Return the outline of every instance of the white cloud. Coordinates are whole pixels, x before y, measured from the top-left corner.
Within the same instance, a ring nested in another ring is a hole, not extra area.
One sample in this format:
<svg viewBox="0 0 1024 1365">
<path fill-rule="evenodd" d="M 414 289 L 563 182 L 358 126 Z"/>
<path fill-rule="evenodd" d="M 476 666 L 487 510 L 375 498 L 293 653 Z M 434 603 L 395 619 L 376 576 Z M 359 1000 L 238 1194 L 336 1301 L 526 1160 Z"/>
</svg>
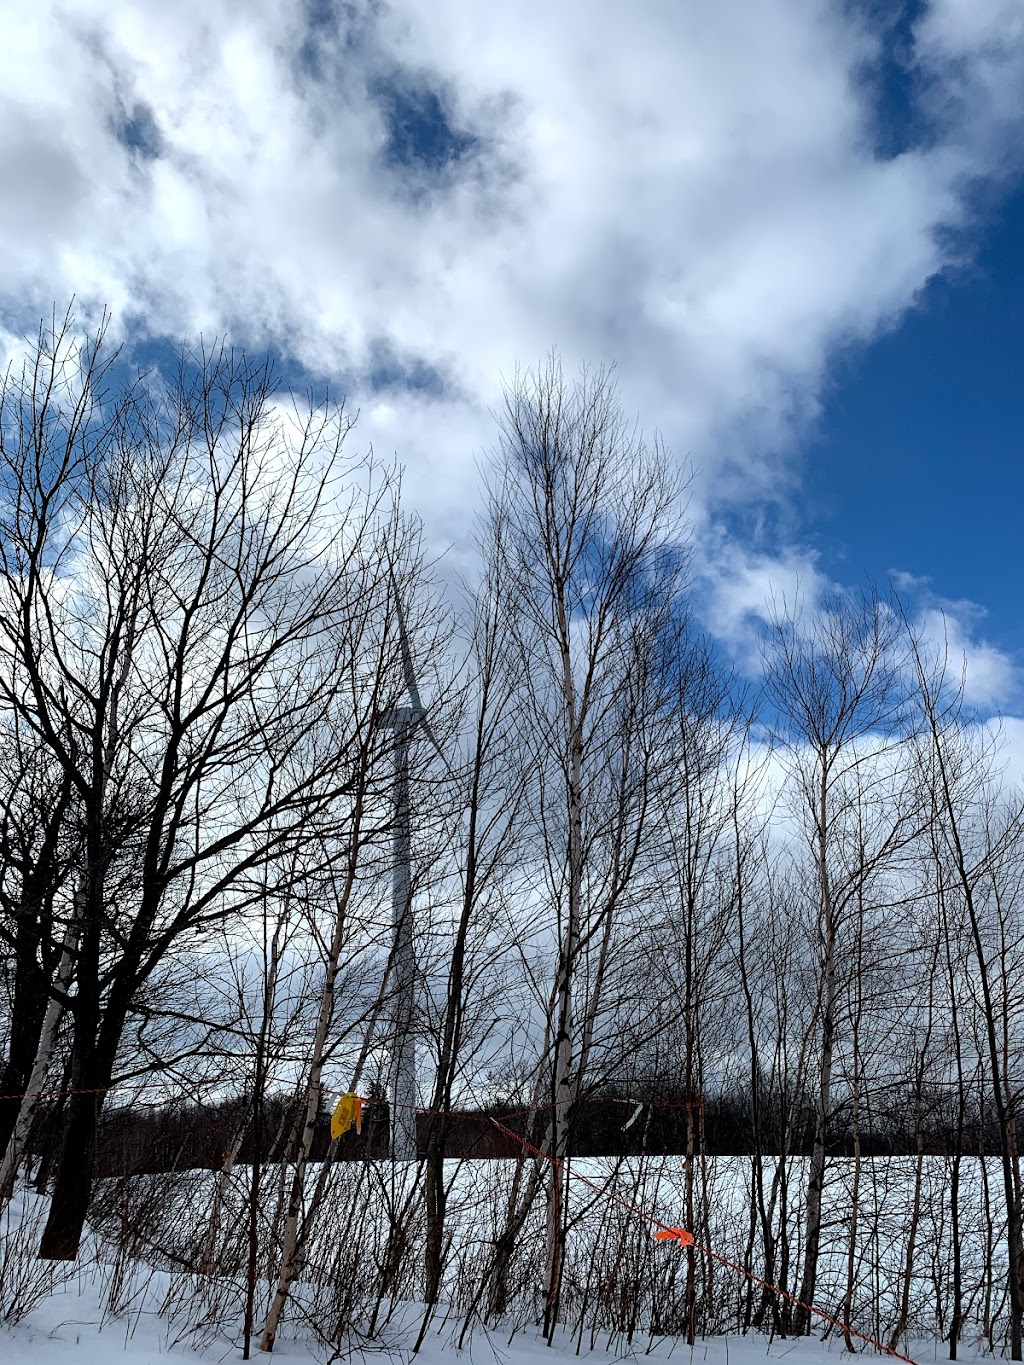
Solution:
<svg viewBox="0 0 1024 1365">
<path fill-rule="evenodd" d="M 753 551 L 735 539 L 723 543 L 704 565 L 702 577 L 708 588 L 703 614 L 706 627 L 725 644 L 742 668 L 756 674 L 760 665 L 760 643 L 764 633 L 763 628 L 777 612 L 816 613 L 826 591 L 832 586 L 820 572 L 813 557 L 796 549 L 790 549 L 773 556 Z"/>
<path fill-rule="evenodd" d="M 890 578 L 911 620 L 927 664 L 945 668 L 951 683 L 957 683 L 962 679 L 965 703 L 983 714 L 989 714 L 1019 705 L 1024 694 L 1020 664 L 1013 654 L 991 643 L 983 634 L 986 611 L 982 605 L 967 599 L 952 600 L 935 595 L 929 579 L 902 571 L 892 571 Z"/>
<path fill-rule="evenodd" d="M 929 97 L 933 111 L 955 129 L 959 141 L 974 145 L 993 169 L 1020 166 L 1021 90 L 1024 86 L 1024 7 L 1019 0 L 933 0 L 916 26 L 916 44 L 920 59 L 935 81 Z"/>
<path fill-rule="evenodd" d="M 718 498 L 749 500 L 778 491 L 793 430 L 813 412 L 831 349 L 891 326 L 945 261 L 946 229 L 964 223 L 969 181 L 1005 170 L 1007 128 L 1019 131 L 1020 0 L 935 0 L 917 28 L 918 55 L 939 133 L 892 158 L 873 148 L 874 100 L 866 78 L 879 44 L 852 12 L 827 0 L 723 0 L 708 6 L 668 0 L 509 0 L 337 5 L 262 0 L 240 7 L 225 0 L 43 0 L 8 17 L 0 75 L 0 324 L 15 331 L 76 291 L 86 313 L 107 302 L 130 329 L 161 335 L 228 329 L 239 340 L 272 346 L 339 382 L 362 417 L 354 439 L 406 464 L 409 501 L 423 512 L 432 544 L 465 546 L 477 485 L 475 460 L 491 443 L 499 376 L 558 344 L 570 369 L 578 359 L 617 360 L 624 401 L 702 470 L 693 511 L 699 525 Z M 475 148 L 440 176 L 387 165 L 382 84 L 398 82 L 436 95 Z M 726 548 L 714 583 L 723 620 L 737 629 L 770 578 L 802 569 L 795 559 Z M 374 391 L 382 355 L 393 370 L 437 375 L 439 383 Z"/>
<path fill-rule="evenodd" d="M 986 728 L 996 741 L 1000 757 L 1004 765 L 1003 776 L 1006 782 L 1015 784 L 1018 789 L 1024 789 L 1024 719 L 1017 717 L 1003 717 L 998 720 L 990 722 Z"/>
<path fill-rule="evenodd" d="M 1020 700 L 1020 680 L 1019 671 L 1011 655 L 986 640 L 977 630 L 985 611 L 972 602 L 937 602 L 921 611 L 915 623 L 923 646 L 936 658 L 946 657 L 953 678 L 963 675 L 964 698 L 968 705 L 987 712 L 1004 708 Z"/>
<path fill-rule="evenodd" d="M 763 628 L 775 612 L 798 612 L 805 621 L 813 617 L 827 598 L 841 598 L 846 590 L 821 572 L 812 553 L 785 546 L 772 555 L 762 553 L 737 538 L 719 539 L 701 565 L 701 578 L 705 589 L 702 614 L 705 625 L 728 649 L 739 666 L 753 675 L 758 672 Z M 952 683 L 963 677 L 965 703 L 986 715 L 1019 705 L 1024 691 L 1020 667 L 1012 655 L 984 637 L 985 608 L 966 599 L 953 601 L 935 596 L 927 579 L 896 571 L 890 576 L 902 599 L 926 659 L 937 663 L 945 658 Z"/>
</svg>

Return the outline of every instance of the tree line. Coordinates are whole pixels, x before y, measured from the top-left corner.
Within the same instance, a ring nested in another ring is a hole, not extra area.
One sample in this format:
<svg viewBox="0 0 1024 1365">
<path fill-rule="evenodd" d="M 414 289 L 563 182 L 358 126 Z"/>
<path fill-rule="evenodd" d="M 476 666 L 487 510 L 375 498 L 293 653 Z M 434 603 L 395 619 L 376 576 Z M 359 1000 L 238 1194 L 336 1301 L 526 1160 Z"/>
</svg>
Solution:
<svg viewBox="0 0 1024 1365">
<path fill-rule="evenodd" d="M 234 1157 L 236 1164 L 250 1164 L 256 1157 L 251 1124 L 253 1096 L 244 1093 L 218 1103 L 177 1101 L 107 1107 L 99 1118 L 95 1164 L 96 1179 L 221 1168 L 241 1126 L 245 1131 Z M 1001 1150 L 997 1117 L 991 1108 L 972 1103 L 960 1134 L 954 1105 L 945 1091 L 925 1097 L 923 1120 L 915 1126 L 913 1093 L 897 1092 L 855 1129 L 849 1112 L 835 1115 L 827 1136 L 826 1148 L 833 1157 L 904 1157 L 917 1155 L 949 1157 L 957 1152 L 998 1158 Z M 619 1086 L 581 1102 L 573 1128 L 570 1156 L 603 1157 L 686 1155 L 688 1099 L 661 1085 L 640 1088 L 626 1095 Z M 498 1099 L 483 1109 L 460 1108 L 439 1116 L 421 1111 L 416 1114 L 416 1156 L 423 1160 L 432 1142 L 431 1125 L 440 1117 L 446 1125 L 445 1159 L 518 1159 L 528 1123 L 521 1117 L 508 1117 L 515 1103 Z M 708 1156 L 750 1156 L 752 1144 L 750 1095 L 739 1089 L 701 1099 L 701 1154 Z M 265 1159 L 272 1163 L 294 1158 L 301 1101 L 292 1091 L 264 1096 L 260 1130 L 275 1137 L 266 1143 Z M 793 1158 L 811 1155 L 814 1129 L 814 1098 L 803 1097 L 803 1121 L 788 1121 L 780 1109 L 762 1123 L 762 1152 L 777 1158 L 785 1148 Z M 334 1150 L 331 1160 L 358 1161 L 390 1156 L 391 1114 L 385 1096 L 371 1102 L 362 1130 Z M 45 1195 L 61 1119 L 59 1103 L 39 1109 L 27 1149 L 27 1168 L 37 1189 Z M 317 1116 L 310 1160 L 324 1160 L 331 1146 L 331 1105 L 324 1103 Z M 639 1107 L 644 1122 L 627 1126 L 628 1117 Z M 493 1125 L 497 1117 L 509 1134 Z M 640 1094 L 661 1096 L 641 1101 Z"/>
<path fill-rule="evenodd" d="M 271 1350 L 291 1305 L 322 1301 L 326 1339 L 357 1320 L 372 1335 L 404 1296 L 425 1303 L 423 1332 L 443 1302 L 477 1320 L 634 1329 L 810 1331 L 810 1302 L 849 1322 L 866 1312 L 892 1347 L 926 1322 L 956 1348 L 968 1329 L 1021 1359 L 1024 1206 L 1016 1123 L 1021 1085 L 1020 977 L 1024 802 L 1002 773 L 997 733 L 966 708 L 962 667 L 889 590 L 768 603 L 757 668 L 738 678 L 695 620 L 685 480 L 666 451 L 625 418 L 608 371 L 565 378 L 556 357 L 507 383 L 483 477 L 473 582 L 442 588 L 394 469 L 349 453 L 350 420 L 330 397 L 288 400 L 269 365 L 223 347 L 183 349 L 175 373 L 131 375 L 102 327 L 84 339 L 55 315 L 0 393 L 0 933 L 4 1019 L 0 1114 L 0 1198 L 8 1202 L 28 1158 L 47 1203 L 38 1256 L 73 1261 L 87 1227 L 111 1227 L 110 1133 L 147 1105 L 218 1114 L 216 1172 L 176 1222 L 166 1186 L 147 1242 L 210 1289 L 212 1267 L 231 1267 L 244 1346 Z M 714 1264 L 690 1246 L 667 1281 L 627 1248 L 598 1276 L 572 1164 L 598 1152 L 614 1159 L 607 1181 L 653 1209 L 672 1152 L 673 1215 L 707 1245 L 726 1235 L 740 1265 L 801 1301 L 752 1286 L 725 1290 Z M 469 1110 L 501 1118 L 524 1143 L 481 1184 L 458 1159 Z M 351 1162 L 353 1134 L 325 1141 L 325 1095 L 352 1089 L 381 1099 L 374 1137 Z M 377 1250 L 368 1262 L 323 1248 L 323 1226 L 342 1207 Z M 460 1233 L 471 1186 L 487 1231 L 473 1261 Z M 743 1198 L 722 1230 L 724 1151 Z M 121 1180 L 119 1227 L 144 1185 Z M 899 1237 L 884 1248 L 881 1225 L 899 1207 Z"/>
</svg>

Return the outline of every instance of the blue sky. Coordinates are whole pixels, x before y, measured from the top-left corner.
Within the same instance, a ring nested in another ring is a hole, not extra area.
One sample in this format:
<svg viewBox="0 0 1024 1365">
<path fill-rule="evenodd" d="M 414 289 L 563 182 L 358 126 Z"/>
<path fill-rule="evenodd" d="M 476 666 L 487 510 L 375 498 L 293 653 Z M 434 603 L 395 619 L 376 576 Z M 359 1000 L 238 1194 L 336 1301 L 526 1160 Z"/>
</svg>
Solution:
<svg viewBox="0 0 1024 1365">
<path fill-rule="evenodd" d="M 1024 651 L 1024 610 L 1020 599 L 1024 562 L 1024 195 L 1019 186 L 988 210 L 972 235 L 976 246 L 962 266 L 929 283 L 917 304 L 893 331 L 836 363 L 816 432 L 803 443 L 804 478 L 798 501 L 799 522 L 825 569 L 842 580 L 864 573 L 882 581 L 893 569 L 928 579 L 939 598 L 971 600 L 987 611 L 982 627 L 991 640 L 1011 651 Z"/>
<path fill-rule="evenodd" d="M 615 363 L 624 405 L 697 470 L 691 501 L 698 606 L 708 629 L 741 665 L 749 659 L 768 597 L 898 576 L 921 624 L 968 654 L 969 698 L 986 712 L 1024 713 L 1024 628 L 1017 602 L 1020 410 L 1024 0 L 644 0 L 431 0 L 177 0 L 40 0 L 8 20 L 0 69 L 0 347 L 13 355 L 42 313 L 74 296 L 84 326 L 106 305 L 130 351 L 147 358 L 200 331 L 276 355 L 286 375 L 328 380 L 361 415 L 352 442 L 404 465 L 406 494 L 447 570 L 473 572 L 469 533 L 502 377 L 558 348 L 565 365 Z"/>
</svg>

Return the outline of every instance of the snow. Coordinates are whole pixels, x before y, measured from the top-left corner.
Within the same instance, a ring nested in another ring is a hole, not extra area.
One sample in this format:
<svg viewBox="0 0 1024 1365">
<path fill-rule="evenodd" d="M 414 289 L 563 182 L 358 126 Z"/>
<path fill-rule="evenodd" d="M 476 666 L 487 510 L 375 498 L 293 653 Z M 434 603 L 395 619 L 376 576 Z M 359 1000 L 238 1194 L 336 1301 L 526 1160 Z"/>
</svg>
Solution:
<svg viewBox="0 0 1024 1365">
<path fill-rule="evenodd" d="M 217 1362 L 242 1359 L 240 1284 L 225 1277 L 221 1299 L 216 1298 L 217 1281 L 204 1276 L 200 1293 L 195 1275 L 157 1267 L 133 1255 L 118 1254 L 115 1243 L 94 1227 L 76 1264 L 38 1262 L 33 1255 L 46 1209 L 45 1199 L 20 1190 L 0 1222 L 0 1324 L 0 1361 L 5 1365 L 107 1365 L 119 1361 Z M 712 1337 L 690 1348 L 680 1339 L 637 1334 L 631 1345 L 621 1336 L 564 1333 L 550 1348 L 533 1326 L 501 1334 L 477 1328 L 458 1351 L 462 1316 L 438 1314 L 416 1358 L 428 1365 L 462 1354 L 468 1365 L 536 1365 L 555 1356 L 584 1355 L 595 1365 L 626 1360 L 676 1361 L 683 1365 L 752 1365 L 763 1360 L 787 1361 L 789 1365 L 834 1365 L 845 1353 L 843 1342 L 833 1332 L 827 1339 L 771 1340 L 761 1335 Z M 422 1306 L 401 1303 L 370 1344 L 353 1336 L 334 1349 L 327 1347 L 302 1325 L 300 1312 L 292 1314 L 274 1352 L 275 1358 L 299 1362 L 359 1361 L 383 1355 L 408 1365 L 422 1319 Z M 211 1186 L 209 1174 L 192 1173 L 177 1177 L 182 1200 L 198 1216 Z M 909 1351 L 918 1362 L 939 1360 L 948 1353 L 942 1342 L 928 1341 Z M 958 1357 L 967 1364 L 982 1357 L 965 1340 Z M 473 1163 L 472 1181 L 480 1180 L 488 1163 Z M 719 1187 L 730 1185 L 738 1197 L 742 1182 L 723 1180 Z M 251 1355 L 258 1359 L 259 1315 Z M 637 1227 L 637 1238 L 648 1239 L 649 1231 Z M 587 1163 L 596 1175 L 602 1162 Z"/>
<path fill-rule="evenodd" d="M 220 1339 L 198 1349 L 174 1340 L 174 1330 L 159 1313 L 160 1302 L 166 1297 L 170 1275 L 151 1271 L 150 1281 L 122 1318 L 111 1318 L 104 1306 L 108 1269 L 96 1264 L 44 1300 L 20 1325 L 0 1330 L 0 1357 L 6 1365 L 110 1365 L 114 1361 L 154 1362 L 165 1359 L 198 1364 L 242 1359 L 239 1342 Z M 752 1365 L 764 1361 L 787 1361 L 788 1365 L 839 1365 L 845 1352 L 840 1341 L 782 1340 L 755 1336 L 713 1338 L 690 1347 L 678 1339 L 645 1340 L 630 1351 L 600 1346 L 584 1353 L 590 1365 L 616 1365 L 625 1360 L 673 1361 L 680 1365 Z M 519 1331 L 510 1342 L 506 1336 L 478 1330 L 459 1354 L 448 1329 L 443 1325 L 429 1334 L 415 1359 L 425 1365 L 434 1365 L 460 1355 L 467 1365 L 550 1365 L 553 1356 L 576 1356 L 576 1341 L 565 1335 L 549 1348 L 536 1332 Z M 419 1323 L 417 1312 L 411 1311 L 407 1325 L 395 1324 L 388 1338 L 375 1349 L 354 1347 L 343 1352 L 343 1359 L 355 1361 L 385 1356 L 395 1365 L 406 1365 L 413 1360 L 411 1349 Z M 276 1348 L 272 1359 L 327 1365 L 332 1353 L 312 1342 L 284 1338 Z M 969 1362 L 975 1357 L 962 1351 L 960 1359 Z M 261 1358 L 254 1340 L 252 1358 Z M 936 1358 L 929 1346 L 927 1360 Z"/>
</svg>

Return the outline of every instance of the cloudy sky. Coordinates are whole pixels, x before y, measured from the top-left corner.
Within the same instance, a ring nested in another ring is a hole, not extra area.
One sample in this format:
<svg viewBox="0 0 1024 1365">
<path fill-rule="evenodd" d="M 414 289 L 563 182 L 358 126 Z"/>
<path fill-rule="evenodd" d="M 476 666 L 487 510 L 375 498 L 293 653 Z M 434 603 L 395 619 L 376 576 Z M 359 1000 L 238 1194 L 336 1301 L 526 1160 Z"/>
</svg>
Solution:
<svg viewBox="0 0 1024 1365">
<path fill-rule="evenodd" d="M 0 60 L 0 324 L 9 344 L 74 293 L 83 320 L 105 303 L 137 355 L 201 331 L 274 352 L 295 378 L 329 379 L 361 413 L 354 441 L 400 460 L 431 543 L 461 557 L 501 377 L 557 345 L 566 364 L 616 362 L 623 402 L 699 472 L 692 505 L 704 622 L 740 658 L 767 593 L 897 576 L 919 612 L 969 652 L 971 699 L 984 709 L 1024 714 L 1020 554 L 1024 188 L 1024 0 L 280 0 L 39 0 L 7 8 Z"/>
</svg>

